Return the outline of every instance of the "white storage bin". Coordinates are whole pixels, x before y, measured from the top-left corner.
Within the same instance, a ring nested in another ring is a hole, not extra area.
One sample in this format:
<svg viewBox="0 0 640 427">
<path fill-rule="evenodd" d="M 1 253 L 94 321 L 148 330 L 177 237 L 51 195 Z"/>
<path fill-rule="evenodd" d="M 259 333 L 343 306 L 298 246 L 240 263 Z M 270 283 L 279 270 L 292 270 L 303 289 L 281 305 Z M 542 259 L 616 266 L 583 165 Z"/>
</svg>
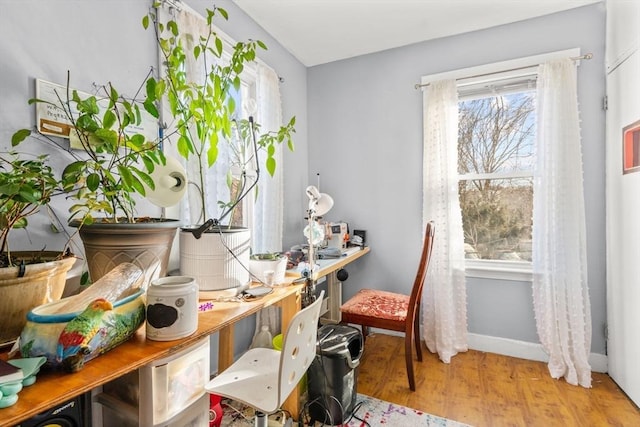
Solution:
<svg viewBox="0 0 640 427">
<path fill-rule="evenodd" d="M 183 412 L 201 398 L 209 398 L 203 387 L 210 378 L 209 362 L 210 346 L 208 337 L 196 344 L 166 358 L 157 360 L 137 370 L 103 385 L 102 392 L 95 395 L 94 400 L 102 405 L 102 427 L 155 426 L 167 426 L 169 421 L 182 418 Z"/>
<path fill-rule="evenodd" d="M 206 393 L 204 387 L 209 380 L 210 348 L 209 337 L 197 344 L 165 359 L 161 359 L 140 369 L 141 373 L 141 380 L 140 407 L 153 408 L 153 411 L 145 411 L 141 420 L 142 425 L 157 425 L 174 416 L 193 403 Z M 146 418 L 152 412 L 152 418 Z"/>
</svg>

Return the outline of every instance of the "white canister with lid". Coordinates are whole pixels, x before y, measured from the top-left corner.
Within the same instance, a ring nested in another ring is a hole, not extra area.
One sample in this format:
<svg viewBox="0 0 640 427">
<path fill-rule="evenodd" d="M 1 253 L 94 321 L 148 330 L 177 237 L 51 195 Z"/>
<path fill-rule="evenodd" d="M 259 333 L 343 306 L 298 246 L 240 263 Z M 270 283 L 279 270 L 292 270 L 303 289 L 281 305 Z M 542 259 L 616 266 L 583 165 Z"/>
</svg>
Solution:
<svg viewBox="0 0 640 427">
<path fill-rule="evenodd" d="M 189 276 L 171 276 L 152 280 L 147 292 L 146 325 L 146 337 L 151 340 L 160 341 L 168 341 L 183 338 L 192 334 L 197 330 L 198 322 L 198 286 L 195 279 Z"/>
</svg>

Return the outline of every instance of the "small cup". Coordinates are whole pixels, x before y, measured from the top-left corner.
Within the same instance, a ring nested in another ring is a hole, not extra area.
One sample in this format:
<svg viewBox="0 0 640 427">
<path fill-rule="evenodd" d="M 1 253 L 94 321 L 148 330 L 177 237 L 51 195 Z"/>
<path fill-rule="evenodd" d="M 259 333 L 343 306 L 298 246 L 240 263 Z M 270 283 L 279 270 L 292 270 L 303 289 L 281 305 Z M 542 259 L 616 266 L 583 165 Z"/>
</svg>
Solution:
<svg viewBox="0 0 640 427">
<path fill-rule="evenodd" d="M 275 271 L 271 270 L 268 270 L 264 271 L 265 284 L 268 286 L 273 286 L 274 282 Z"/>
</svg>

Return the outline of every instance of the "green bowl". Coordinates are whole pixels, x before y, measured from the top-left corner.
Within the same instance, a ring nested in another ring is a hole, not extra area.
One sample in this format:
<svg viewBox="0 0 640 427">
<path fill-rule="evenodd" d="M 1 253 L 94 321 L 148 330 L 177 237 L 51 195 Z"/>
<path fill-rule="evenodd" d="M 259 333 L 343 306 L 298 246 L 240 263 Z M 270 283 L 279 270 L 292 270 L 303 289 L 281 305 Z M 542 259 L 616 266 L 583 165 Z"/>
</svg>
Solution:
<svg viewBox="0 0 640 427">
<path fill-rule="evenodd" d="M 7 362 L 23 370 L 24 377 L 22 381 L 23 386 L 29 386 L 35 383 L 36 379 L 36 375 L 39 371 L 41 366 L 46 362 L 46 357 L 35 357 L 31 358 L 24 358 L 12 359 Z"/>
<path fill-rule="evenodd" d="M 4 397 L 8 397 L 10 395 L 16 394 L 20 391 L 21 391 L 23 387 L 22 380 L 8 382 L 0 384 L 0 391 Z"/>
<path fill-rule="evenodd" d="M 18 399 L 18 395 L 17 394 L 13 394 L 11 395 L 3 396 L 0 400 L 0 408 L 5 408 L 11 406 L 16 403 Z"/>
</svg>

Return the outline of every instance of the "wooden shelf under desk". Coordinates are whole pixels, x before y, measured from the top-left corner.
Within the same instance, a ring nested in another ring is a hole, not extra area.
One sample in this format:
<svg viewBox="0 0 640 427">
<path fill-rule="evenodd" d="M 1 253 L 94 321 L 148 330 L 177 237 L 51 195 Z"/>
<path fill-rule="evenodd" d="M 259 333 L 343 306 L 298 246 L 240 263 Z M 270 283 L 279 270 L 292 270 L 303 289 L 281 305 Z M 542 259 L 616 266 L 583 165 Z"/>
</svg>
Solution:
<svg viewBox="0 0 640 427">
<path fill-rule="evenodd" d="M 251 301 L 235 302 L 214 302 L 213 309 L 199 314 L 197 331 L 188 337 L 173 341 L 154 341 L 146 339 L 144 324 L 129 340 L 106 353 L 90 361 L 78 373 L 69 373 L 40 371 L 34 384 L 19 391 L 17 404 L 0 410 L 0 427 L 13 426 L 55 406 L 159 359 L 169 356 L 211 334 L 219 332 L 219 370 L 223 370 L 233 362 L 233 327 L 236 322 L 254 314 L 264 307 L 275 305 L 282 307 L 282 326 L 284 330 L 292 316 L 300 309 L 300 292 L 303 285 L 292 285 L 283 287 L 276 287 L 271 294 Z M 294 393 L 286 405 L 296 414 L 300 398 Z M 6 359 L 6 353 L 1 356 Z"/>
</svg>

